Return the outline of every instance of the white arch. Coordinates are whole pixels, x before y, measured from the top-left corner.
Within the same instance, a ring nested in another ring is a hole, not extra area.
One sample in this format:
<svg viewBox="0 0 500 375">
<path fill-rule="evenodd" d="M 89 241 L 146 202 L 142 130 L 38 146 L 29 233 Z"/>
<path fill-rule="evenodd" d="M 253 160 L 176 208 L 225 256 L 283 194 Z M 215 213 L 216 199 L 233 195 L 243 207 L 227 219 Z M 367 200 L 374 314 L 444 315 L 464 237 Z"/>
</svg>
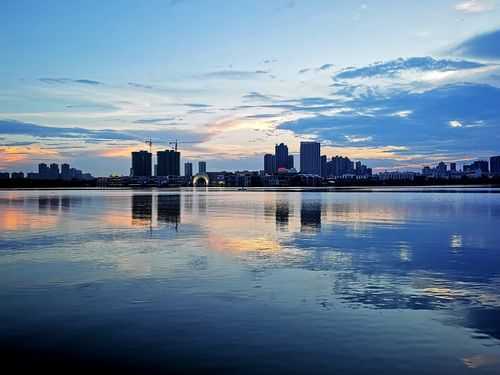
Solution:
<svg viewBox="0 0 500 375">
<path fill-rule="evenodd" d="M 202 174 L 198 174 L 193 177 L 193 186 L 196 186 L 197 182 L 201 179 L 205 181 L 206 186 L 210 185 L 209 184 L 209 179 L 208 175 Z"/>
</svg>

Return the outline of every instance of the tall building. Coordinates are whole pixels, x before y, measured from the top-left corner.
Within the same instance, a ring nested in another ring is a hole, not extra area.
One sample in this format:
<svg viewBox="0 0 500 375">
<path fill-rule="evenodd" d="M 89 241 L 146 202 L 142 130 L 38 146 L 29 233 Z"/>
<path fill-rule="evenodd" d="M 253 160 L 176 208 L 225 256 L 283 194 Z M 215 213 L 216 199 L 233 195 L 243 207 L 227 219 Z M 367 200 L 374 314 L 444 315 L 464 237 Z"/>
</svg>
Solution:
<svg viewBox="0 0 500 375">
<path fill-rule="evenodd" d="M 198 173 L 201 174 L 206 174 L 206 162 L 204 161 L 199 161 L 198 164 Z"/>
<path fill-rule="evenodd" d="M 453 163 L 450 163 L 450 170 L 451 172 L 455 172 L 457 171 L 456 167 L 456 163 L 455 162 L 451 162 Z"/>
<path fill-rule="evenodd" d="M 322 155 L 321 158 L 321 176 L 323 177 L 327 177 L 327 157 L 326 155 Z"/>
<path fill-rule="evenodd" d="M 193 175 L 193 166 L 191 162 L 186 162 L 184 165 L 184 176 L 187 177 L 192 177 Z"/>
<path fill-rule="evenodd" d="M 300 143 L 300 166 L 302 174 L 308 174 L 321 175 L 321 162 L 320 147 L 320 143 L 311 141 L 304 141 Z"/>
<path fill-rule="evenodd" d="M 50 176 L 49 169 L 46 163 L 40 163 L 38 166 L 38 174 L 40 179 L 48 179 Z"/>
<path fill-rule="evenodd" d="M 348 157 L 336 156 L 331 158 L 331 161 L 327 162 L 327 177 L 339 177 L 348 174 L 354 174 L 355 172 L 354 167 L 354 163 Z"/>
<path fill-rule="evenodd" d="M 70 164 L 64 163 L 62 164 L 61 165 L 61 179 L 66 180 L 71 180 Z"/>
<path fill-rule="evenodd" d="M 150 177 L 152 174 L 152 153 L 142 150 L 137 152 L 132 152 L 132 161 L 131 176 L 137 177 L 141 176 L 142 177 Z"/>
<path fill-rule="evenodd" d="M 496 175 L 500 175 L 500 156 L 494 156 L 490 158 L 490 170 L 491 174 Z"/>
<path fill-rule="evenodd" d="M 484 174 L 490 173 L 489 172 L 489 170 L 488 161 L 482 160 L 478 160 L 469 165 L 464 165 L 463 168 L 464 172 L 470 172 L 479 171 Z"/>
<path fill-rule="evenodd" d="M 49 178 L 55 180 L 59 179 L 60 176 L 59 171 L 59 165 L 56 163 L 52 163 L 51 165 L 50 163 L 49 174 Z"/>
<path fill-rule="evenodd" d="M 281 168 L 289 169 L 288 168 L 288 148 L 284 143 L 280 143 L 280 144 L 275 146 L 276 169 L 277 171 Z"/>
<path fill-rule="evenodd" d="M 294 168 L 294 157 L 293 155 L 289 155 L 288 158 L 288 169 L 290 169 Z"/>
<path fill-rule="evenodd" d="M 276 160 L 275 155 L 269 154 L 265 154 L 264 157 L 264 172 L 267 174 L 274 174 L 276 171 Z"/>
<path fill-rule="evenodd" d="M 180 176 L 180 152 L 172 150 L 167 150 L 163 151 L 157 151 L 157 176 Z"/>
</svg>

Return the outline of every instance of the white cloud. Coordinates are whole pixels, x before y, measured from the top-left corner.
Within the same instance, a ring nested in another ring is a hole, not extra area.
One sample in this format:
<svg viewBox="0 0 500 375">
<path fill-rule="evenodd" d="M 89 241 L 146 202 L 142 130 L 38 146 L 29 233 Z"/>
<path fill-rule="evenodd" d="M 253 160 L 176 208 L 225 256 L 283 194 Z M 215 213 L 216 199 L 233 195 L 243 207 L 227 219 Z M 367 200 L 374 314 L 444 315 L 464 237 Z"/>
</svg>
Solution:
<svg viewBox="0 0 500 375">
<path fill-rule="evenodd" d="M 365 137 L 355 136 L 346 135 L 343 137 L 345 137 L 347 141 L 352 143 L 367 142 L 371 141 L 374 138 L 370 136 Z"/>
<path fill-rule="evenodd" d="M 493 10 L 495 6 L 494 2 L 490 0 L 467 0 L 459 3 L 455 5 L 455 10 L 465 13 L 478 13 L 487 12 Z"/>
<path fill-rule="evenodd" d="M 463 126 L 461 122 L 457 120 L 451 120 L 453 121 L 449 121 L 449 123 L 448 123 L 450 127 L 455 128 L 461 128 Z"/>
</svg>

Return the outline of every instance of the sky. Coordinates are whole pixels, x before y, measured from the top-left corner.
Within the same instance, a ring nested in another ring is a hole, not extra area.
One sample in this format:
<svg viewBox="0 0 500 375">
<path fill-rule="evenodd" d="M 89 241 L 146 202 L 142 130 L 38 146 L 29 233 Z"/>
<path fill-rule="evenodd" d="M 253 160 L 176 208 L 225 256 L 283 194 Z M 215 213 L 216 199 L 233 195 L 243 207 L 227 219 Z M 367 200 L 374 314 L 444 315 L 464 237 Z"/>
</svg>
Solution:
<svg viewBox="0 0 500 375">
<path fill-rule="evenodd" d="M 207 171 L 263 169 L 263 154 L 274 152 L 274 144 L 284 142 L 297 159 L 301 140 L 316 140 L 322 143 L 322 153 L 328 156 L 343 155 L 363 162 L 376 170 L 416 170 L 439 161 L 463 163 L 500 154 L 500 5 L 498 0 L 341 1 L 333 0 L 263 0 L 249 1 L 185 0 L 45 1 L 3 0 L 0 4 L 0 88 L 0 171 L 35 170 L 40 162 L 66 162 L 97 175 L 129 174 L 131 151 L 149 148 L 144 142 L 151 137 L 154 151 L 168 149 L 177 138 L 183 161 L 207 160 Z"/>
</svg>

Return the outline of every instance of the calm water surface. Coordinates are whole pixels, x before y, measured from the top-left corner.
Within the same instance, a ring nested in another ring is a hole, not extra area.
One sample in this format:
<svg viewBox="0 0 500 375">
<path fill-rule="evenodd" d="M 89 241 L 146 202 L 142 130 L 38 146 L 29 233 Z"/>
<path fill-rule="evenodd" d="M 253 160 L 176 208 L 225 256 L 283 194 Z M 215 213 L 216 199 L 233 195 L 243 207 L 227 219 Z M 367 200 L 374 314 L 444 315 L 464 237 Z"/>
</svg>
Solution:
<svg viewBox="0 0 500 375">
<path fill-rule="evenodd" d="M 452 189 L 438 192 L 398 191 L 317 192 L 313 191 L 106 191 L 0 191 L 0 354 L 2 362 L 22 368 L 83 369 L 105 368 L 131 372 L 289 373 L 500 374 L 500 191 L 493 189 Z"/>
</svg>

